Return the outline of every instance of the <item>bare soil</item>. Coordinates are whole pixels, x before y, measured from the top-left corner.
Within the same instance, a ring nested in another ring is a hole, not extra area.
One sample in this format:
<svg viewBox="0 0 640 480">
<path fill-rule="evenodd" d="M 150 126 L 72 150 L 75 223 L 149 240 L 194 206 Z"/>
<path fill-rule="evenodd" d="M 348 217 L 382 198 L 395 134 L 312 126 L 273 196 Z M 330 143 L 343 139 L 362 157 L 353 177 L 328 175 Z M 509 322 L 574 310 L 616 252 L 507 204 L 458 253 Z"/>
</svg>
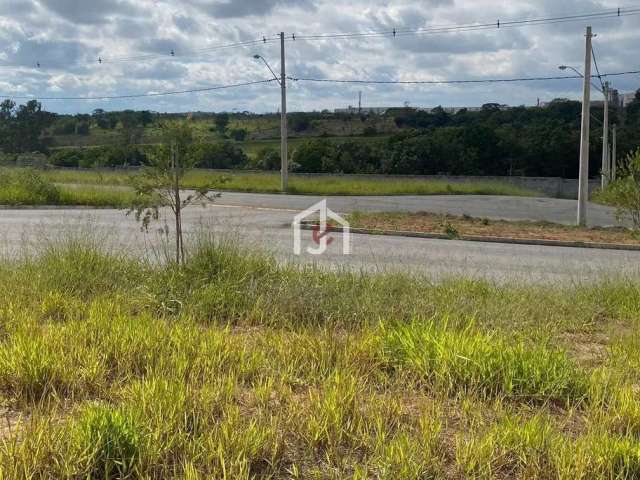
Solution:
<svg viewBox="0 0 640 480">
<path fill-rule="evenodd" d="M 622 227 L 607 227 L 581 228 L 545 222 L 506 221 L 482 219 L 465 216 L 442 215 L 425 212 L 417 213 L 360 213 L 352 214 L 349 219 L 353 228 L 360 228 L 393 231 L 404 231 L 440 234 L 447 234 L 453 237 L 466 235 L 471 236 L 502 237 L 519 239 L 546 240 L 633 245 L 640 245 L 640 235 L 632 230 Z"/>
</svg>

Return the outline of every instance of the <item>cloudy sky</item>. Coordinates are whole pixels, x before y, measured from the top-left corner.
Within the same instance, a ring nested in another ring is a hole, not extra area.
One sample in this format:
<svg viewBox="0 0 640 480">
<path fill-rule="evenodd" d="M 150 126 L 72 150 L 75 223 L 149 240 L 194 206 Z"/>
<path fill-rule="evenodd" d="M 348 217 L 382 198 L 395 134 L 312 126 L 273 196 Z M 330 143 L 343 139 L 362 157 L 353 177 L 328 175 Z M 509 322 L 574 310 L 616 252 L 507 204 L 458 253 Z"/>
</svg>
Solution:
<svg viewBox="0 0 640 480">
<path fill-rule="evenodd" d="M 619 4 L 603 0 L 394 0 L 351 0 L 347 2 L 317 0 L 0 0 L 0 95 L 45 97 L 96 96 L 166 92 L 269 79 L 269 71 L 252 56 L 261 53 L 277 71 L 281 62 L 279 41 L 217 50 L 212 47 L 273 37 L 282 30 L 288 37 L 332 33 L 378 31 L 525 19 L 597 12 L 607 9 L 640 7 L 640 1 L 620 0 Z M 585 21 L 580 22 L 431 35 L 287 41 L 287 70 L 291 76 L 347 79 L 428 80 L 550 76 L 559 74 L 557 66 L 564 63 L 583 69 Z M 390 106 L 408 103 L 417 106 L 474 106 L 489 102 L 534 105 L 537 98 L 578 97 L 582 86 L 577 79 L 520 84 L 441 85 L 365 85 L 293 83 L 288 94 L 290 111 L 331 109 L 357 103 L 358 91 L 362 89 L 364 106 Z M 120 100 L 67 101 L 43 100 L 47 110 L 69 113 L 129 108 L 162 111 L 278 111 L 280 91 L 275 83 L 219 91 L 163 97 Z M 594 45 L 600 70 L 610 72 L 640 69 L 640 16 L 592 21 L 595 34 Z M 640 88 L 640 75 L 613 78 L 613 86 L 627 92 Z"/>
</svg>

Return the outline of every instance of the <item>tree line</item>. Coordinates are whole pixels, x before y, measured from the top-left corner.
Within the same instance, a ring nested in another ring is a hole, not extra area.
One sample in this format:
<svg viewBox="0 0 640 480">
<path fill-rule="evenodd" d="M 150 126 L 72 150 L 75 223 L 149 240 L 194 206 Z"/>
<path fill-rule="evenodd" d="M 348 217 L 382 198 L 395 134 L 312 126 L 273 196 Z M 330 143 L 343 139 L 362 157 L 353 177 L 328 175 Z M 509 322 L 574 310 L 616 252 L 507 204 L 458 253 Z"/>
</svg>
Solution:
<svg viewBox="0 0 640 480">
<path fill-rule="evenodd" d="M 381 137 L 367 131 L 360 139 L 339 140 L 319 137 L 304 142 L 292 152 L 292 169 L 306 173 L 349 173 L 483 175 L 508 175 L 577 177 L 580 139 L 581 102 L 557 99 L 544 108 L 530 107 L 501 108 L 499 104 L 487 104 L 479 112 L 462 110 L 452 114 L 439 107 L 429 112 L 406 108 L 389 111 L 397 128 L 395 135 Z M 150 147 L 138 145 L 143 128 L 159 120 L 149 111 L 106 112 L 98 109 L 93 114 L 61 117 L 42 110 L 41 104 L 34 100 L 18 107 L 14 102 L 7 100 L 0 105 L 0 147 L 6 154 L 38 151 L 50 153 L 49 162 L 57 166 L 82 167 L 112 167 L 128 165 L 145 165 Z M 196 167 L 276 170 L 280 168 L 279 151 L 267 148 L 250 157 L 240 148 L 247 132 L 229 131 L 229 114 L 214 115 L 213 129 L 220 133 L 221 141 L 214 143 L 194 143 L 190 148 Z M 117 146 L 48 151 L 44 136 L 45 131 L 53 127 L 65 132 L 85 132 L 89 122 L 107 129 L 119 127 L 123 137 Z M 622 158 L 640 146 L 640 89 L 635 99 L 624 108 L 611 108 L 610 123 L 618 125 L 618 156 Z M 594 119 L 591 131 L 590 174 L 597 175 L 600 169 L 602 146 L 602 127 Z M 325 113 L 298 113 L 291 116 L 293 131 L 306 131 L 332 115 Z M 595 119 L 603 117 L 603 107 L 593 107 L 592 112 Z M 74 121 L 73 128 L 64 123 Z M 350 121 L 343 115 L 338 119 Z"/>
</svg>

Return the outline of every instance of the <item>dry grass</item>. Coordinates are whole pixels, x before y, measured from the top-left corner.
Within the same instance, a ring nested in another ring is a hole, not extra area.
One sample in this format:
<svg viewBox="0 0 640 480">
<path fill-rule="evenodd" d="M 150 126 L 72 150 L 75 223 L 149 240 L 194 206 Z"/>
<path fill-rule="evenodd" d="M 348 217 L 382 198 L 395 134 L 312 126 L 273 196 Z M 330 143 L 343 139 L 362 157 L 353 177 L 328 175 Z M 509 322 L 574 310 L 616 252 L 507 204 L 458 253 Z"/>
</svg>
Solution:
<svg viewBox="0 0 640 480">
<path fill-rule="evenodd" d="M 348 217 L 352 227 L 377 230 L 448 234 L 453 237 L 458 236 L 479 236 L 542 240 L 551 240 L 619 244 L 640 245 L 640 237 L 636 231 L 622 227 L 604 227 L 582 228 L 546 222 L 508 221 L 483 219 L 464 216 L 443 215 L 425 212 L 414 213 L 356 212 Z"/>
<path fill-rule="evenodd" d="M 505 287 L 463 279 L 434 284 L 416 277 L 341 273 L 283 267 L 268 258 L 207 240 L 194 247 L 186 266 L 150 264 L 99 250 L 94 243 L 76 240 L 46 246 L 41 253 L 24 259 L 0 262 L 0 402 L 13 427 L 0 435 L 0 479 L 60 479 L 351 478 L 355 479 L 492 478 L 636 478 L 640 473 L 640 406 L 636 395 L 640 378 L 640 337 L 635 333 L 640 319 L 640 282 L 628 280 L 560 289 L 522 286 Z M 594 341 L 602 345 L 593 356 L 587 352 Z"/>
</svg>

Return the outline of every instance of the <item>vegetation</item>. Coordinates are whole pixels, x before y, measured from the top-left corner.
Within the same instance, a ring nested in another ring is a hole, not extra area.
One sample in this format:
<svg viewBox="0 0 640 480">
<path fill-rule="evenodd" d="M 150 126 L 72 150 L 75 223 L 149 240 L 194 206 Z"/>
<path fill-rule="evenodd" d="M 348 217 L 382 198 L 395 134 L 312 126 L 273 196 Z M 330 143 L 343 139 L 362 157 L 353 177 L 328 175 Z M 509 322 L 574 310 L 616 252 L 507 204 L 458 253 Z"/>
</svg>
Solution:
<svg viewBox="0 0 640 480">
<path fill-rule="evenodd" d="M 504 108 L 496 104 L 487 104 L 479 111 L 460 110 L 452 114 L 441 108 L 425 111 L 408 108 L 391 109 L 384 115 L 353 115 L 322 113 L 294 113 L 290 115 L 291 132 L 290 153 L 294 171 L 306 173 L 349 173 L 556 176 L 577 178 L 581 107 L 579 102 L 558 99 L 543 107 L 524 107 Z M 152 114 L 148 112 L 105 112 L 99 109 L 92 115 L 58 116 L 44 112 L 36 101 L 17 108 L 14 103 L 5 102 L 0 119 L 0 146 L 5 153 L 15 154 L 56 147 L 49 161 L 58 166 L 119 166 L 144 164 L 156 145 L 163 143 L 161 122 L 185 116 Z M 246 169 L 255 168 L 268 170 L 280 168 L 277 159 L 279 128 L 276 115 L 254 115 L 245 113 L 194 114 L 194 154 L 199 155 L 196 165 L 202 168 Z M 623 156 L 640 146 L 640 90 L 636 99 L 624 108 L 611 108 L 611 122 L 619 124 L 618 150 Z M 590 173 L 593 177 L 599 173 L 602 146 L 601 133 L 594 127 L 591 140 Z M 594 116 L 599 117 L 603 113 L 594 107 Z M 83 149 L 57 149 L 69 145 Z"/>
<path fill-rule="evenodd" d="M 389 478 L 563 478 L 567 479 L 636 478 L 640 472 L 640 412 L 636 392 L 640 344 L 635 326 L 640 319 L 640 282 L 631 279 L 568 287 L 501 286 L 458 278 L 435 284 L 416 277 L 333 272 L 280 266 L 269 258 L 232 247 L 236 242 L 199 241 L 184 265 L 147 263 L 97 249 L 91 240 L 70 239 L 47 245 L 39 254 L 0 263 L 0 405 L 3 421 L 0 431 L 0 478 L 112 479 L 119 478 Z"/>
<path fill-rule="evenodd" d="M 491 220 L 487 218 L 475 218 L 467 215 L 459 216 L 422 212 L 413 213 L 405 212 L 354 212 L 347 217 L 352 227 L 384 232 L 390 231 L 415 232 L 446 235 L 452 238 L 463 236 L 498 237 L 533 240 L 553 240 L 574 242 L 640 245 L 640 237 L 636 231 L 625 227 L 594 227 L 590 228 L 571 226 L 556 223 L 537 221 L 517 221 Z"/>
<path fill-rule="evenodd" d="M 27 169 L 0 169 L 0 205 L 11 206 L 30 206 L 53 205 L 80 206 L 107 207 L 125 208 L 133 203 L 134 197 L 133 192 L 122 189 L 106 189 L 98 186 L 70 185 L 58 186 L 54 184 L 45 176 L 35 170 Z"/>
<path fill-rule="evenodd" d="M 304 176 L 295 174 L 290 177 L 290 192 L 298 194 L 323 195 L 448 195 L 468 194 L 489 195 L 540 196 L 538 192 L 530 191 L 504 182 L 477 181 L 461 183 L 449 183 L 444 181 L 412 179 L 323 176 Z M 220 190 L 271 193 L 280 191 L 280 174 L 270 173 L 227 172 L 200 170 L 186 171 L 181 181 L 184 188 L 197 190 L 204 187 Z M 139 171 L 93 170 L 46 170 L 41 172 L 42 176 L 55 184 L 88 185 L 99 187 L 128 186 L 132 184 L 132 177 L 138 176 Z"/>
<path fill-rule="evenodd" d="M 193 157 L 189 153 L 189 148 L 193 141 L 193 132 L 188 122 L 173 122 L 164 125 L 165 133 L 165 143 L 164 148 L 158 150 L 155 156 L 151 157 L 148 164 L 139 175 L 130 177 L 135 194 L 130 211 L 135 213 L 136 219 L 142 222 L 143 228 L 147 229 L 152 220 L 158 220 L 161 207 L 169 207 L 175 219 L 175 223 L 176 263 L 181 265 L 185 259 L 184 241 L 182 225 L 182 211 L 196 201 L 207 202 L 212 202 L 217 196 L 210 193 L 210 188 L 205 185 L 199 186 L 196 192 L 183 194 L 183 180 L 186 173 L 193 169 L 195 162 Z"/>
<path fill-rule="evenodd" d="M 632 223 L 635 229 L 640 230 L 640 148 L 636 152 L 628 156 L 626 160 L 619 168 L 618 175 L 618 179 L 610 183 L 604 191 L 599 192 L 598 199 L 603 202 L 617 207 L 617 215 L 619 220 L 629 219 Z"/>
</svg>

